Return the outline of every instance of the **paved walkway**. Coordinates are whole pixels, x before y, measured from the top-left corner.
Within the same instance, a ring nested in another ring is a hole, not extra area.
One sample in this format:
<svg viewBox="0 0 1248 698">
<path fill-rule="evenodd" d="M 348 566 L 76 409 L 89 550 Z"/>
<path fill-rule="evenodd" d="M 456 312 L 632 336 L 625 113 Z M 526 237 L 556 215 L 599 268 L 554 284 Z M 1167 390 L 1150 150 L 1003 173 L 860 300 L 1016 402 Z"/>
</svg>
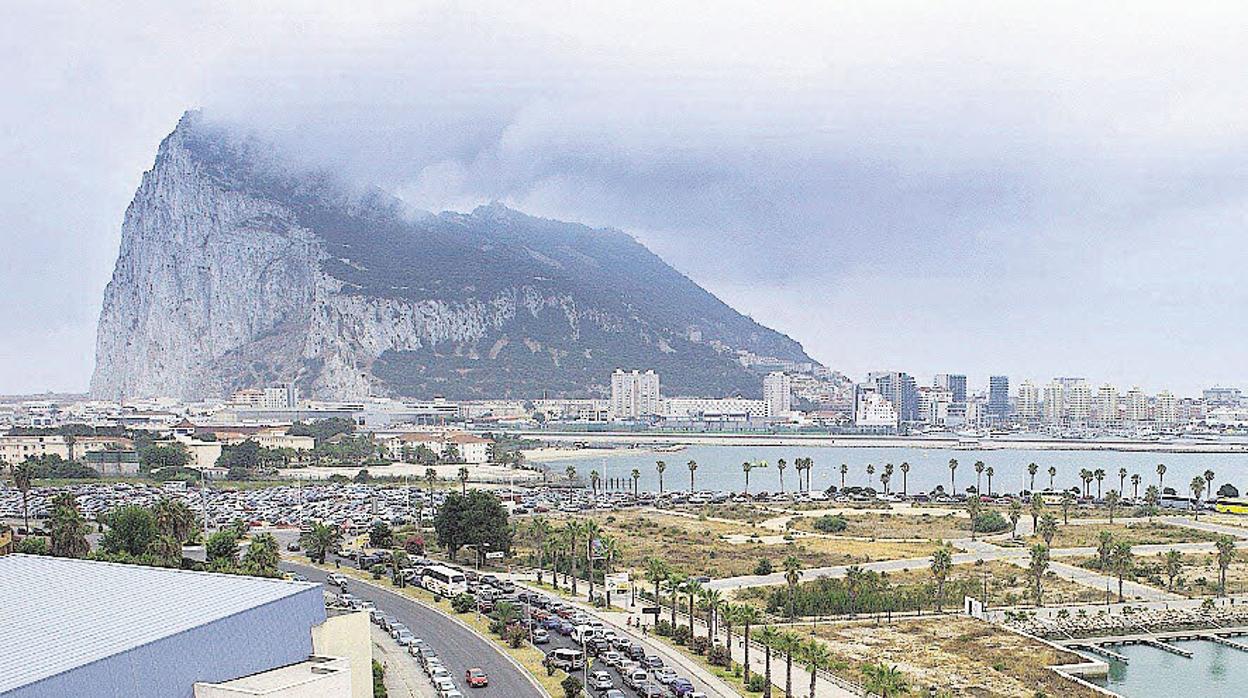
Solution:
<svg viewBox="0 0 1248 698">
<path fill-rule="evenodd" d="M 370 628 L 374 652 L 374 659 L 382 663 L 385 668 L 384 682 L 389 696 L 397 698 L 436 698 L 436 692 L 428 679 L 419 668 L 415 660 L 385 632 L 374 625 Z"/>
</svg>

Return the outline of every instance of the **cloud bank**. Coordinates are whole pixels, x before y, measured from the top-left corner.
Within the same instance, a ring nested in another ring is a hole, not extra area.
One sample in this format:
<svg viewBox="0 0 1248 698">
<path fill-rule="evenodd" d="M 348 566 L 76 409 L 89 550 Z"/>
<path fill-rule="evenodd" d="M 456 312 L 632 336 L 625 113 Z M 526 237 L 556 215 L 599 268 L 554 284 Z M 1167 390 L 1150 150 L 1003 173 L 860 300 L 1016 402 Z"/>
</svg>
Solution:
<svg viewBox="0 0 1248 698">
<path fill-rule="evenodd" d="M 405 3 L 258 9 L 251 5 L 133 5 L 121 11 L 91 3 L 35 4 L 4 10 L 0 115 L 5 187 L 0 188 L 0 320 L 0 392 L 83 388 L 89 376 L 99 298 L 110 274 L 124 208 L 162 137 L 187 107 L 258 130 L 299 156 L 395 191 L 417 208 L 462 210 L 495 199 L 535 214 L 625 229 L 734 306 L 796 337 L 820 360 L 855 375 L 874 369 L 968 372 L 980 384 L 990 372 L 1042 379 L 1063 374 L 1188 392 L 1215 382 L 1248 383 L 1242 360 L 1248 289 L 1240 280 L 1248 255 L 1244 182 L 1248 182 L 1245 10 L 1240 4 L 1131 4 L 1130 14 L 1074 3 L 870 3 L 848 4 L 687 2 L 671 8 L 635 2 L 594 9 L 563 3 Z"/>
</svg>

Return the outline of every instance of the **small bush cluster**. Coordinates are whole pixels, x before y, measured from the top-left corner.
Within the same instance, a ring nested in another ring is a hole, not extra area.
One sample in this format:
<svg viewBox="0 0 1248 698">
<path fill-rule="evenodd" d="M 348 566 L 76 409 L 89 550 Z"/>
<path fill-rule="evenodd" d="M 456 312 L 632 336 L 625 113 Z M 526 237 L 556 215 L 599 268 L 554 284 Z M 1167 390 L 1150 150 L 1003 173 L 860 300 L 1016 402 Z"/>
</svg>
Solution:
<svg viewBox="0 0 1248 698">
<path fill-rule="evenodd" d="M 452 609 L 457 613 L 466 613 L 474 609 L 475 605 L 475 600 L 471 595 L 465 594 L 461 594 L 454 597 L 451 602 Z"/>
<path fill-rule="evenodd" d="M 690 647 L 693 652 L 698 655 L 703 655 L 707 653 L 709 645 L 708 639 L 702 636 L 692 637 L 690 643 Z"/>
<path fill-rule="evenodd" d="M 821 532 L 828 533 L 837 533 L 845 531 L 848 525 L 846 520 L 843 516 L 839 515 L 825 515 L 821 516 L 815 520 L 814 525 L 815 529 Z"/>
<path fill-rule="evenodd" d="M 717 644 L 711 647 L 707 654 L 708 662 L 714 666 L 718 666 L 727 668 L 731 666 L 732 662 L 731 656 L 728 648 L 722 645 Z"/>
</svg>

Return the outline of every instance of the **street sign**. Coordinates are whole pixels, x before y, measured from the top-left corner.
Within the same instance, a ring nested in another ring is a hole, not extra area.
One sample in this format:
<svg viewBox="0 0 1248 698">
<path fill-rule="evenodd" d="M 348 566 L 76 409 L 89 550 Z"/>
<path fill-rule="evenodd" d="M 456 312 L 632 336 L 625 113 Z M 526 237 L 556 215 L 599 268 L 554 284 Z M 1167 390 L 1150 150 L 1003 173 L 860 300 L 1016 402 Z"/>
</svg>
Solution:
<svg viewBox="0 0 1248 698">
<path fill-rule="evenodd" d="M 646 606 L 641 609 L 641 613 L 645 615 L 652 615 L 657 616 L 661 613 L 662 609 L 657 606 Z"/>
<path fill-rule="evenodd" d="M 614 592 L 621 593 L 627 593 L 629 590 L 629 574 L 625 572 L 621 573 L 609 574 L 604 576 L 604 586 Z"/>
<path fill-rule="evenodd" d="M 487 551 L 484 556 L 487 559 L 500 559 L 505 557 L 504 551 Z"/>
</svg>

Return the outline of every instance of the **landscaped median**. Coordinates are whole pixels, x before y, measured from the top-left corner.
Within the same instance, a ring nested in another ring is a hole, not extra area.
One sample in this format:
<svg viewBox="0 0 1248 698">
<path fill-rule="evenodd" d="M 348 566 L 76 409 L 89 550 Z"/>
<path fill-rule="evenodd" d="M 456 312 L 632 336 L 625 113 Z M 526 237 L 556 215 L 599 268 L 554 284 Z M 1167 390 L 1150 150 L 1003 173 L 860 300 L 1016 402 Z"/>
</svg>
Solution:
<svg viewBox="0 0 1248 698">
<path fill-rule="evenodd" d="M 545 656 L 542 651 L 527 643 L 515 649 L 489 630 L 490 618 L 476 613 L 455 614 L 451 607 L 449 599 L 438 600 L 432 593 L 418 586 L 396 587 L 388 578 L 374 579 L 372 575 L 364 571 L 345 567 L 337 569 L 330 565 L 319 565 L 310 561 L 305 564 L 327 571 L 337 572 L 358 580 L 405 596 L 422 605 L 437 611 L 489 641 L 533 677 L 548 696 L 564 696 L 564 690 L 561 683 L 567 675 L 560 670 L 549 676 L 543 662 Z"/>
</svg>

